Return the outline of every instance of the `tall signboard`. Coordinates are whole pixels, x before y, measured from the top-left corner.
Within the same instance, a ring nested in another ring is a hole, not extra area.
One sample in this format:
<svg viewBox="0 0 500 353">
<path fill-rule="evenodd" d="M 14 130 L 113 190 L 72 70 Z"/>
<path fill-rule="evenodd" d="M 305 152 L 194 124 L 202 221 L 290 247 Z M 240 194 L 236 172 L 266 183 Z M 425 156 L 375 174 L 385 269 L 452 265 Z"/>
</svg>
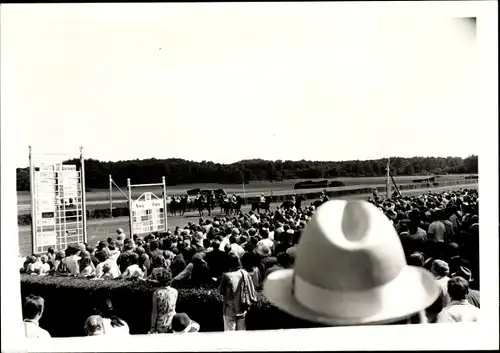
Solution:
<svg viewBox="0 0 500 353">
<path fill-rule="evenodd" d="M 87 238 L 86 227 L 84 172 L 84 163 L 82 149 L 80 155 L 81 165 L 80 170 L 74 165 L 64 165 L 60 163 L 50 164 L 44 164 L 42 155 L 33 154 L 30 146 L 30 163 L 32 234 L 33 253 L 45 253 L 50 246 L 59 251 L 65 249 L 68 245 L 86 242 Z"/>
<path fill-rule="evenodd" d="M 130 231 L 131 235 L 135 234 L 139 235 L 159 231 L 167 231 L 167 209 L 166 184 L 164 176 L 161 184 L 153 184 L 131 185 L 129 178 L 127 181 L 130 216 Z M 132 198 L 132 187 L 157 186 L 162 185 L 162 198 L 160 198 L 152 192 L 143 192 L 140 197 L 134 200 Z"/>
</svg>

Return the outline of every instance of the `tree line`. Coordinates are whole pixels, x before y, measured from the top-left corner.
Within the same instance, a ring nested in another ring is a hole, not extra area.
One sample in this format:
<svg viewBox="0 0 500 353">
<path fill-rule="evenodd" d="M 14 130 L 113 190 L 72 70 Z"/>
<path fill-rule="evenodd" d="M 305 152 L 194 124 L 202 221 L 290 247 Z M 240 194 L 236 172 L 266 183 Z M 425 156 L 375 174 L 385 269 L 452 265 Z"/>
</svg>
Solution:
<svg viewBox="0 0 500 353">
<path fill-rule="evenodd" d="M 287 179 L 301 179 L 379 176 L 385 175 L 387 159 L 369 160 L 356 160 L 335 162 L 302 160 L 298 161 L 282 160 L 273 161 L 260 159 L 244 160 L 230 164 L 224 164 L 207 161 L 198 162 L 175 158 L 159 160 L 153 159 L 119 161 L 115 162 L 107 162 L 91 159 L 85 160 L 85 180 L 87 189 L 106 189 L 109 185 L 109 175 L 113 175 L 113 180 L 120 186 L 126 185 L 127 178 L 131 179 L 134 184 L 153 183 L 161 182 L 161 178 L 165 175 L 168 186 L 175 185 L 197 183 L 207 183 L 236 184 L 258 180 L 264 180 L 277 181 Z M 392 175 L 464 174 L 478 174 L 478 155 L 472 155 L 466 158 L 454 157 L 416 157 L 410 158 L 390 157 Z M 17 168 L 17 191 L 29 190 L 30 185 L 28 168 Z M 62 164 L 75 164 L 79 169 L 80 159 L 71 159 Z"/>
</svg>

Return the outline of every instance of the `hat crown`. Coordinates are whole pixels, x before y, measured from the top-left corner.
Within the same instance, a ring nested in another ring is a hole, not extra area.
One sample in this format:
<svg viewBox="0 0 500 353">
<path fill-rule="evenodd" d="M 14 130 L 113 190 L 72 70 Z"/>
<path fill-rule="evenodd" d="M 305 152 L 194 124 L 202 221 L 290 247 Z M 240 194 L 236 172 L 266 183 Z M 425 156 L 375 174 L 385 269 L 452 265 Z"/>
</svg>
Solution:
<svg viewBox="0 0 500 353">
<path fill-rule="evenodd" d="M 402 246 L 397 233 L 389 219 L 376 207 L 368 202 L 337 200 L 332 200 L 319 207 L 316 213 L 306 227 L 298 246 L 295 267 L 297 276 L 315 286 L 334 291 L 363 291 L 383 285 L 394 279 L 407 266 Z"/>
</svg>

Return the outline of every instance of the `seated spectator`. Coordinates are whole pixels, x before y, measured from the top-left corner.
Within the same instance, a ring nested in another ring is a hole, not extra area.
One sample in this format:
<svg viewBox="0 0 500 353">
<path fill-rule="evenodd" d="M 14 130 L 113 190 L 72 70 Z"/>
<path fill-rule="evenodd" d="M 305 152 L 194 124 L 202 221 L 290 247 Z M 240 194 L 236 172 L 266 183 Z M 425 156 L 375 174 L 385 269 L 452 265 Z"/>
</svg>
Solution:
<svg viewBox="0 0 500 353">
<path fill-rule="evenodd" d="M 55 255 L 55 251 L 53 247 L 49 247 L 47 250 L 47 256 L 48 260 L 47 262 L 49 263 L 50 269 L 54 268 Z"/>
<path fill-rule="evenodd" d="M 184 313 L 179 313 L 175 315 L 172 320 L 171 332 L 176 334 L 191 333 L 198 332 L 200 329 L 200 325 L 196 322 L 190 319 L 188 315 Z"/>
<path fill-rule="evenodd" d="M 23 307 L 23 311 L 25 334 L 26 338 L 51 338 L 50 334 L 39 326 L 39 321 L 43 314 L 44 308 L 44 299 L 41 297 L 33 295 L 29 295 L 26 299 Z"/>
<path fill-rule="evenodd" d="M 144 274 L 145 268 L 143 263 L 141 267 L 139 264 L 139 256 L 135 253 L 131 253 L 133 254 L 130 254 L 128 259 L 130 264 L 122 274 L 121 278 L 130 280 L 141 279 L 145 278 L 145 272 Z"/>
<path fill-rule="evenodd" d="M 99 278 L 103 277 L 104 273 L 103 269 L 106 264 L 110 269 L 109 274 L 113 279 L 119 277 L 121 272 L 117 264 L 114 260 L 109 257 L 109 253 L 104 251 L 97 254 L 97 257 L 100 262 L 96 268 L 96 277 Z"/>
<path fill-rule="evenodd" d="M 110 244 L 109 242 L 108 248 L 110 255 L 111 258 L 116 259 L 118 258 L 120 254 L 120 250 L 116 247 L 116 245 L 114 241 L 113 240 Z"/>
<path fill-rule="evenodd" d="M 99 308 L 96 309 L 96 312 L 102 317 L 104 333 L 106 335 L 118 336 L 129 335 L 129 327 L 127 323 L 123 320 L 116 316 L 113 307 L 111 300 L 107 298 L 101 302 Z"/>
<path fill-rule="evenodd" d="M 104 335 L 104 325 L 102 317 L 98 315 L 91 315 L 86 321 L 84 327 L 84 331 L 86 336 L 99 336 Z"/>
<path fill-rule="evenodd" d="M 437 315 L 437 323 L 447 323 L 470 322 L 477 322 L 479 317 L 479 308 L 471 304 L 467 300 L 467 296 L 469 289 L 469 283 L 463 278 L 458 276 L 450 279 L 447 284 L 451 302 Z"/>
<path fill-rule="evenodd" d="M 92 263 L 94 267 L 95 268 L 99 263 L 99 262 L 95 254 L 96 253 L 95 248 L 94 248 L 91 246 L 87 246 L 86 251 L 90 254 L 90 258 Z"/>
<path fill-rule="evenodd" d="M 48 275 L 51 269 L 50 265 L 48 262 L 48 256 L 46 255 L 42 255 L 40 258 L 40 264 L 37 270 L 39 275 Z"/>
<path fill-rule="evenodd" d="M 121 253 L 118 257 L 116 261 L 116 262 L 119 267 L 121 273 L 125 272 L 126 269 L 131 265 L 129 257 L 133 254 L 135 254 L 133 251 L 133 247 L 131 243 L 129 242 L 124 245 L 124 252 Z"/>
<path fill-rule="evenodd" d="M 54 269 L 54 273 L 56 274 L 60 274 L 67 273 L 68 271 L 67 267 L 64 260 L 65 256 L 65 252 L 61 250 L 55 254 Z"/>
<path fill-rule="evenodd" d="M 111 280 L 115 278 L 111 272 L 111 265 L 108 263 L 104 263 L 103 267 L 102 268 L 102 275 L 100 278 L 104 280 Z"/>
<path fill-rule="evenodd" d="M 79 266 L 79 262 L 81 258 L 80 256 L 81 250 L 77 247 L 76 247 L 71 246 L 67 248 L 68 252 L 67 255 L 63 261 L 64 261 L 66 266 L 67 266 L 68 270 L 71 275 L 76 276 L 78 275 L 80 271 Z"/>
<path fill-rule="evenodd" d="M 80 261 L 80 266 L 81 270 L 79 275 L 83 277 L 87 277 L 94 276 L 95 274 L 95 269 L 92 264 L 90 256 L 82 257 Z"/>
</svg>

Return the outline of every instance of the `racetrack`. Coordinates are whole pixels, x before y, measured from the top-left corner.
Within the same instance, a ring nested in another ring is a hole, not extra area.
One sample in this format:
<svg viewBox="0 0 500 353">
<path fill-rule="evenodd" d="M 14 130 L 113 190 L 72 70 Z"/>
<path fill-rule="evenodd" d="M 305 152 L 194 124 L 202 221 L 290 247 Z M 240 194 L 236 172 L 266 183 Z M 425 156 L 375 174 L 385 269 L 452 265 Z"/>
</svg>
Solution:
<svg viewBox="0 0 500 353">
<path fill-rule="evenodd" d="M 128 235 L 129 223 L 129 217 L 121 217 L 110 219 L 96 219 L 87 221 L 88 243 L 93 244 L 99 241 L 108 239 L 107 237 L 114 236 L 116 228 L 123 228 Z M 441 192 L 450 190 L 467 189 L 477 189 L 479 184 L 464 184 L 441 187 L 425 188 L 414 190 L 406 190 L 402 191 L 402 195 L 416 195 L 425 193 L 429 191 L 436 192 Z M 31 247 L 31 226 L 19 226 L 19 246 L 21 256 L 27 256 L 32 252 Z M 183 216 L 168 216 L 168 228 L 172 229 L 178 226 L 183 227 L 189 222 L 198 222 L 199 216 L 197 211 L 188 212 Z M 353 195 L 340 197 L 337 199 L 356 199 L 365 200 L 372 194 L 362 194 L 360 195 Z M 212 216 L 223 216 L 219 207 L 212 212 Z M 242 212 L 248 212 L 252 206 L 245 204 L 242 208 Z M 308 200 L 303 202 L 304 206 L 310 205 L 314 200 Z M 270 209 L 275 209 L 279 204 L 274 202 Z M 208 217 L 206 210 L 203 217 Z"/>
<path fill-rule="evenodd" d="M 182 194 L 188 190 L 197 188 L 204 189 L 215 189 L 222 188 L 229 194 L 236 193 L 246 197 L 257 196 L 263 193 L 277 195 L 294 193 L 294 184 L 305 179 L 296 179 L 279 182 L 261 181 L 254 181 L 247 184 L 244 191 L 242 185 L 226 184 L 191 184 L 175 186 L 168 186 L 167 191 L 168 197 L 177 193 Z M 385 185 L 385 177 L 344 177 L 342 178 L 326 178 L 330 182 L 334 180 L 342 181 L 346 186 L 342 187 L 326 188 L 330 190 L 336 190 L 349 189 L 361 187 L 379 187 Z M 93 190 L 86 193 L 86 197 L 87 209 L 96 209 L 109 208 L 109 190 Z M 17 193 L 18 203 L 18 214 L 27 214 L 31 213 L 30 206 L 30 197 L 29 192 L 22 191 Z M 132 197 L 136 200 L 143 192 L 150 191 L 160 196 L 162 192 L 161 188 L 155 187 L 150 188 L 144 187 L 132 188 Z M 125 197 L 113 186 L 113 207 L 124 207 L 127 201 Z M 461 180 L 465 179 L 466 174 L 455 174 L 451 175 L 443 175 L 436 178 L 436 182 L 447 182 Z M 425 176 L 396 176 L 394 178 L 397 184 L 402 184 L 411 183 L 415 179 L 425 178 Z M 311 192 L 315 191 L 314 189 L 302 189 L 295 192 Z M 126 187 L 122 187 L 122 191 L 127 192 Z M 326 179 L 309 179 L 314 181 Z M 315 190 L 320 192 L 323 188 Z"/>
</svg>

